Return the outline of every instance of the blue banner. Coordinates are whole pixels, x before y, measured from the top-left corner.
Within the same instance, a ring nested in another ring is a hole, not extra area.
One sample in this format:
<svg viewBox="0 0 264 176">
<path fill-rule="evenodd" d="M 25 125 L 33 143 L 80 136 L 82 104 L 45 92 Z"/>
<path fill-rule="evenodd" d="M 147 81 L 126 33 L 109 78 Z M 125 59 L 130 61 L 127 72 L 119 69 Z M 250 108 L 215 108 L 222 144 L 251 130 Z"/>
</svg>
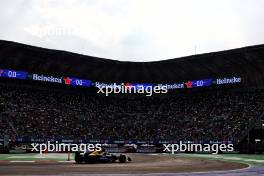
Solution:
<svg viewBox="0 0 264 176">
<path fill-rule="evenodd" d="M 12 70 L 6 69 L 0 69 L 0 77 L 8 78 L 19 79 L 27 79 L 28 74 L 27 72 L 19 71 Z"/>
<path fill-rule="evenodd" d="M 185 83 L 187 89 L 188 88 L 203 87 L 207 87 L 212 85 L 212 79 L 204 79 L 200 80 L 197 80 L 189 81 Z"/>
<path fill-rule="evenodd" d="M 212 85 L 212 79 L 204 79 L 200 80 L 196 80 L 192 81 L 193 83 L 193 87 L 207 87 Z"/>
<path fill-rule="evenodd" d="M 66 77 L 64 79 L 64 83 L 67 85 L 78 86 L 87 87 L 91 87 L 91 80 L 79 79 L 80 78 Z"/>
</svg>

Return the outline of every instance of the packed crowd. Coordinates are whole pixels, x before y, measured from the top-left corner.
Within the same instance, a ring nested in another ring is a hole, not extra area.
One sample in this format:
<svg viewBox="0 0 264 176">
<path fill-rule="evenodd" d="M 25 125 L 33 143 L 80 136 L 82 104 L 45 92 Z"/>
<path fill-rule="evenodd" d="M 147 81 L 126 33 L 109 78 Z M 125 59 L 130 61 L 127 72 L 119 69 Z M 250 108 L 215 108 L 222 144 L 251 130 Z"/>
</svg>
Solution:
<svg viewBox="0 0 264 176">
<path fill-rule="evenodd" d="M 17 87 L 4 85 L 0 85 L 1 114 L 0 121 L 0 139 L 5 135 L 20 137 L 38 138 L 91 139 L 159 140 L 230 140 L 239 139 L 255 120 L 263 111 L 264 95 L 264 91 L 260 90 L 250 91 L 216 91 L 176 95 L 171 95 L 155 97 L 138 97 L 134 96 L 118 97 L 107 97 L 63 90 L 59 91 L 51 90 L 45 90 Z"/>
</svg>

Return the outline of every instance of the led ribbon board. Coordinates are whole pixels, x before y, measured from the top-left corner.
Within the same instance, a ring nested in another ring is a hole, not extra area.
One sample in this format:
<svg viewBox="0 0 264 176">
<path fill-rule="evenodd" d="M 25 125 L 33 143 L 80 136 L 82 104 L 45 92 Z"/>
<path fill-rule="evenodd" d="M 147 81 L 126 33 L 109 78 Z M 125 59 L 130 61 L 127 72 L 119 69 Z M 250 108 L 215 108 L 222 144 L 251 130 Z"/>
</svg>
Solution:
<svg viewBox="0 0 264 176">
<path fill-rule="evenodd" d="M 152 88 L 154 85 L 150 83 L 119 83 L 121 84 L 115 83 L 107 83 L 93 82 L 90 80 L 83 79 L 71 77 L 58 77 L 49 75 L 45 75 L 36 73 L 30 73 L 22 71 L 19 71 L 7 69 L 0 69 L 0 77 L 7 78 L 27 80 L 30 80 L 46 82 L 57 83 L 61 84 L 74 86 L 89 87 L 93 86 L 96 87 L 108 87 L 106 86 L 113 87 L 120 86 L 122 85 L 128 88 L 129 87 L 133 87 L 136 89 L 145 89 Z M 186 88 L 207 87 L 212 86 L 212 84 L 216 85 L 229 84 L 235 84 L 243 82 L 241 77 L 232 76 L 234 77 L 226 78 L 208 79 L 194 80 L 180 83 L 166 84 L 159 84 L 156 86 L 167 86 L 168 89 L 181 89 Z"/>
</svg>

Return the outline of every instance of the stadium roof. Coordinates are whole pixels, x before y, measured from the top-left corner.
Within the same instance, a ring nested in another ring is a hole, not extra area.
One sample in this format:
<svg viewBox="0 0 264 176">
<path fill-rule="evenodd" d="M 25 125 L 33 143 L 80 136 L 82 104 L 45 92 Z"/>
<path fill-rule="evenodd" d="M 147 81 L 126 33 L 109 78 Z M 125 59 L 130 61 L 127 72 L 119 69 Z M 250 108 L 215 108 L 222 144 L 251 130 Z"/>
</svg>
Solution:
<svg viewBox="0 0 264 176">
<path fill-rule="evenodd" d="M 180 81 L 231 76 L 241 76 L 248 82 L 263 82 L 264 78 L 264 45 L 259 45 L 224 51 L 190 56 L 160 61 L 148 62 L 126 62 L 100 58 L 82 55 L 64 51 L 53 50 L 41 48 L 13 42 L 0 40 L 0 68 L 4 68 L 27 71 L 37 73 L 66 76 L 72 76 L 105 82 L 135 82 L 170 83 Z"/>
</svg>

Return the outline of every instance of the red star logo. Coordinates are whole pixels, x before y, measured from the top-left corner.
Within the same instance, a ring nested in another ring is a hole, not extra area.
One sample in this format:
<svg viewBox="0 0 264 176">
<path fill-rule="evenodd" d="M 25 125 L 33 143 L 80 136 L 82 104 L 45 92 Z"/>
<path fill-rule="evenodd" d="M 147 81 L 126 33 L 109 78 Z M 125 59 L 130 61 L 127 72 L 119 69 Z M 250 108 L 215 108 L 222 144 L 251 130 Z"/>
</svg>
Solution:
<svg viewBox="0 0 264 176">
<path fill-rule="evenodd" d="M 66 85 L 70 85 L 72 80 L 73 79 L 71 79 L 68 77 L 64 78 L 64 80 Z"/>
<path fill-rule="evenodd" d="M 125 85 L 124 85 L 126 89 L 132 88 L 130 87 L 132 86 L 131 83 L 125 83 Z"/>
<path fill-rule="evenodd" d="M 189 81 L 184 84 L 188 87 L 186 88 L 192 88 L 193 83 L 191 82 L 193 81 Z"/>
</svg>

